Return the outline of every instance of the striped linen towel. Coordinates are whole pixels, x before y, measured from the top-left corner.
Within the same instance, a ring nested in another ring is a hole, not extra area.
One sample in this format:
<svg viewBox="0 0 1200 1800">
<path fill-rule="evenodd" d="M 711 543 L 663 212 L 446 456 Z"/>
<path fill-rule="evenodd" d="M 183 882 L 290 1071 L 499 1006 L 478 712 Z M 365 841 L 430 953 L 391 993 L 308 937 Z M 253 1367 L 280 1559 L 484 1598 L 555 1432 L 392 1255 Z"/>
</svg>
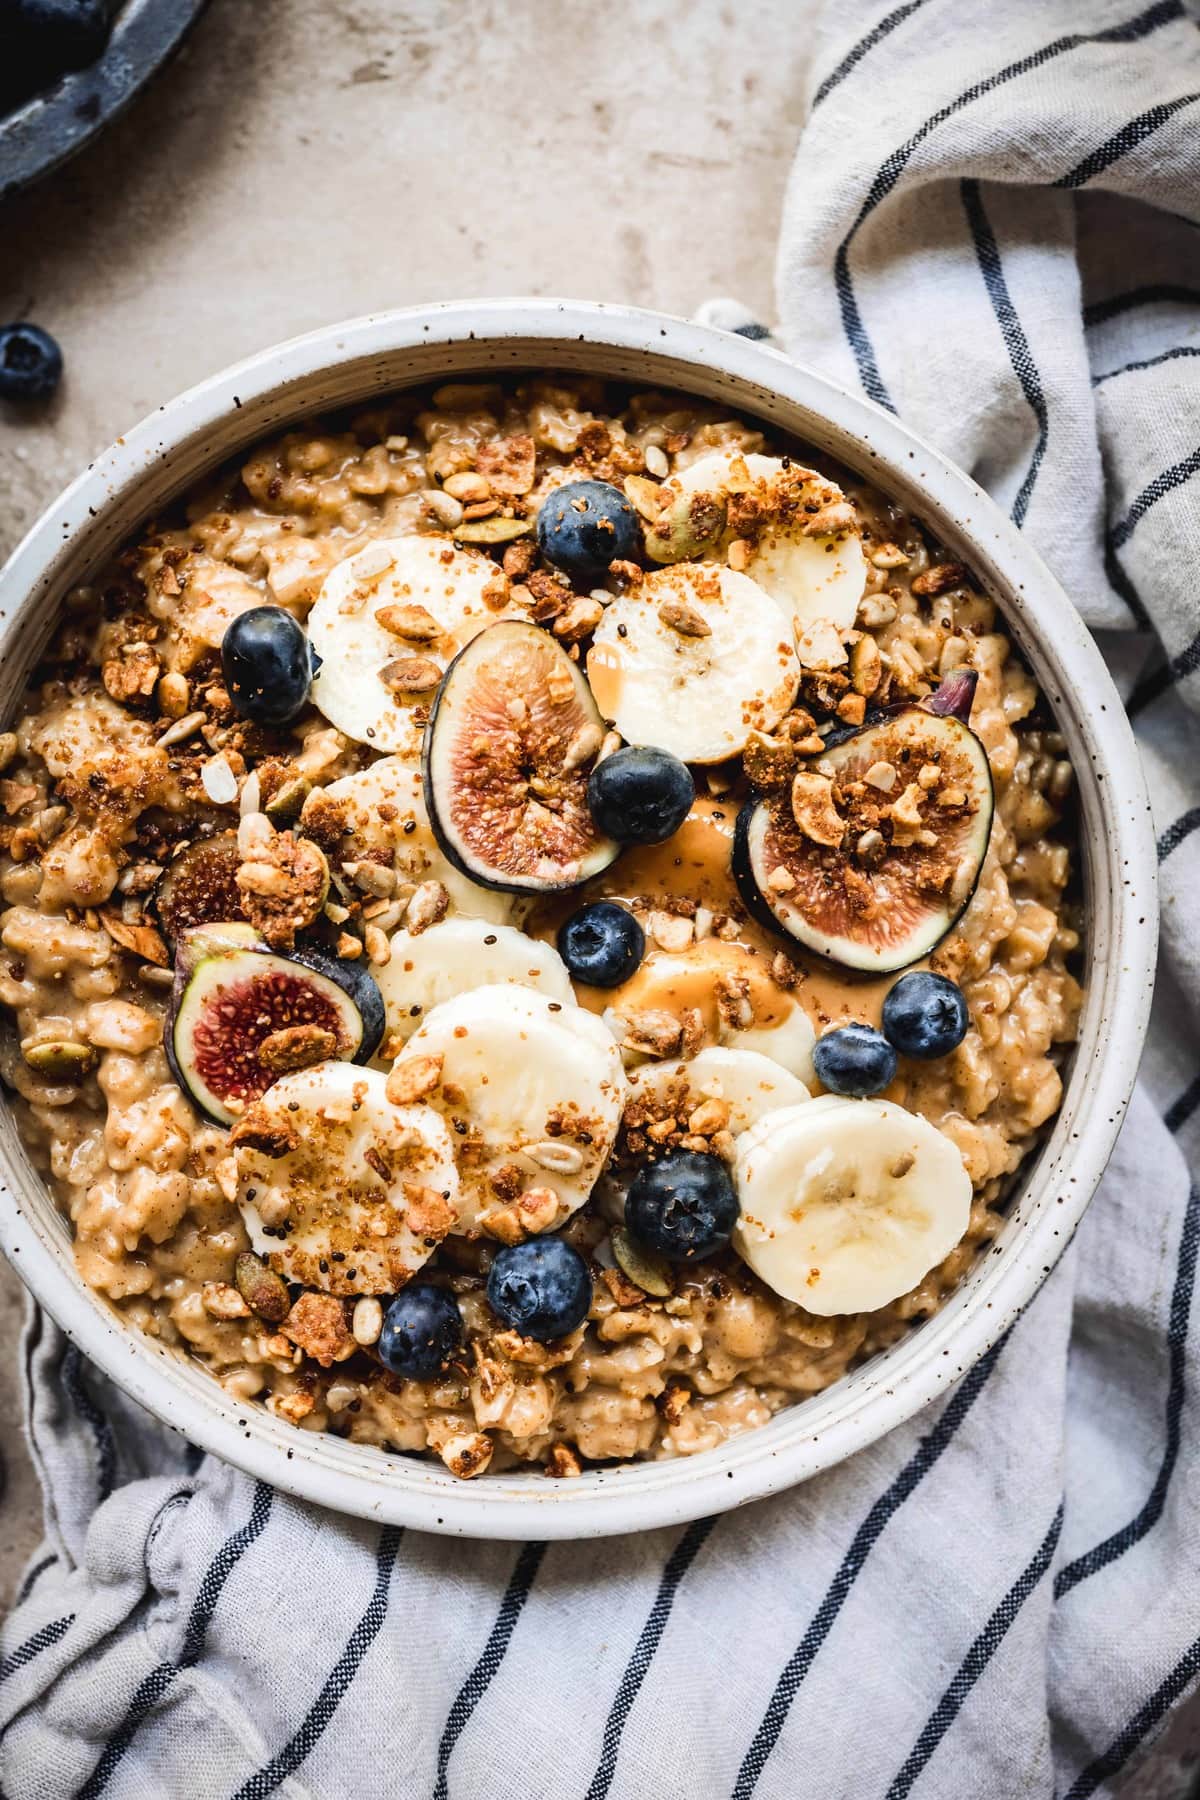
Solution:
<svg viewBox="0 0 1200 1800">
<path fill-rule="evenodd" d="M 907 0 L 890 12 L 838 0 L 815 44 L 809 112 L 789 194 L 779 267 L 781 319 L 788 348 L 893 407 L 974 472 L 1030 533 L 1104 639 L 1150 766 L 1166 900 L 1163 977 L 1142 1081 L 1109 1174 L 1071 1249 L 1005 1340 L 927 1414 L 804 1488 L 713 1521 L 596 1544 L 465 1544 L 333 1518 L 181 1448 L 79 1359 L 36 1313 L 22 1347 L 33 1445 L 46 1493 L 47 1534 L 7 1626 L 0 1669 L 0 1781 L 9 1800 L 290 1795 L 765 1800 L 1037 1799 L 1114 1795 L 1200 1672 L 1200 1351 L 1189 1330 L 1200 1230 L 1200 1198 L 1186 1167 L 1200 1121 L 1196 1042 L 1200 786 L 1200 232 L 1200 33 L 1179 0 L 1010 0 L 983 10 L 954 0 Z"/>
</svg>

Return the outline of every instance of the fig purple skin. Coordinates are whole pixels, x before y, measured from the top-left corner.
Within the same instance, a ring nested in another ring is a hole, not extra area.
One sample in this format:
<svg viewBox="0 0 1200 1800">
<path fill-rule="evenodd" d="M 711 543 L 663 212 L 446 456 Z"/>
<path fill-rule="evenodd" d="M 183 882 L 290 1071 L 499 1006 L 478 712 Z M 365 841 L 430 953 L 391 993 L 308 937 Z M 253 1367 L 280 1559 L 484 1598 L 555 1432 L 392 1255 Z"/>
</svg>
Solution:
<svg viewBox="0 0 1200 1800">
<path fill-rule="evenodd" d="M 937 689 L 925 702 L 925 710 L 937 715 L 957 718 L 964 725 L 968 724 L 978 681 L 978 674 L 976 670 L 963 668 L 953 671 L 944 678 Z"/>
<path fill-rule="evenodd" d="M 280 1027 L 309 1022 L 332 1031 L 350 1061 L 367 1062 L 381 1040 L 385 1021 L 384 1003 L 378 986 L 367 972 L 305 950 L 285 958 L 258 943 L 252 927 L 232 922 L 185 932 L 177 956 L 176 977 L 164 1030 L 164 1049 L 173 1077 L 201 1110 L 219 1123 L 229 1124 L 230 1116 L 204 1070 L 212 1061 L 211 1040 L 201 1053 L 196 1035 L 200 1025 L 213 1023 L 205 1005 L 205 994 L 196 987 L 211 976 L 214 997 L 222 975 L 262 982 L 262 1000 L 256 1002 L 253 1041 L 230 1044 L 230 1062 L 253 1055 L 255 1046 L 267 1032 L 261 1026 L 261 1011 L 276 1002 L 290 1009 L 279 1020 Z M 305 974 L 313 976 L 308 1004 L 302 1003 Z"/>
</svg>

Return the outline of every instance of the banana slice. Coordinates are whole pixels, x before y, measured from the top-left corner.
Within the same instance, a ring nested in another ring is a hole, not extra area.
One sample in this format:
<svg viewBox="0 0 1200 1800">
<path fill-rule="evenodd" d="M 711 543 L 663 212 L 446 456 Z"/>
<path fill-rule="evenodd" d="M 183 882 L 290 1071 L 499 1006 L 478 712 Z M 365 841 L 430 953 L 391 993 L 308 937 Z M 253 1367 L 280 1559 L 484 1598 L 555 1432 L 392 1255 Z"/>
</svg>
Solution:
<svg viewBox="0 0 1200 1800">
<path fill-rule="evenodd" d="M 342 1062 L 327 1062 L 280 1078 L 243 1116 L 233 1132 L 241 1211 L 254 1248 L 284 1279 L 339 1295 L 394 1292 L 424 1263 L 457 1220 L 458 1179 L 451 1133 L 440 1115 L 427 1105 L 394 1106 L 387 1098 L 384 1073 Z"/>
<path fill-rule="evenodd" d="M 309 641 L 322 663 L 312 689 L 312 700 L 329 721 L 352 738 L 380 750 L 412 752 L 420 748 L 422 725 L 413 715 L 416 707 L 428 707 L 441 670 L 465 643 L 498 616 L 483 600 L 485 588 L 496 589 L 497 569 L 492 561 L 478 552 L 456 549 L 443 538 L 415 536 L 373 541 L 329 571 L 308 620 Z"/>
<path fill-rule="evenodd" d="M 779 989 L 770 979 L 763 960 L 738 943 L 709 937 L 676 954 L 657 952 L 648 955 L 634 976 L 617 991 L 602 1017 L 615 1038 L 624 1045 L 637 1034 L 630 1029 L 640 1013 L 663 1014 L 676 1019 L 685 1011 L 698 1011 L 705 1042 L 763 1054 L 806 1085 L 815 1081 L 812 1059 L 815 1032 L 807 1013 L 792 995 Z M 625 1049 L 626 1065 L 635 1066 L 643 1060 L 635 1049 Z M 738 1022 L 745 1015 L 751 1023 Z"/>
<path fill-rule="evenodd" d="M 860 532 L 851 524 L 820 536 L 806 535 L 803 527 L 818 513 L 828 513 L 835 521 L 846 500 L 840 488 L 816 472 L 769 456 L 722 451 L 702 457 L 663 485 L 665 505 L 673 516 L 683 518 L 696 511 L 698 496 L 711 495 L 728 503 L 730 495 L 746 495 L 746 505 L 759 513 L 747 540 L 751 546 L 744 572 L 766 590 L 803 629 L 822 618 L 839 630 L 851 628 L 864 591 L 867 569 Z M 735 516 L 725 527 L 719 540 L 722 550 L 740 536 Z"/>
<path fill-rule="evenodd" d="M 957 1147 L 924 1118 L 890 1102 L 826 1097 L 766 1114 L 738 1140 L 734 1174 L 742 1209 L 733 1244 L 748 1265 L 778 1294 L 821 1316 L 874 1311 L 908 1292 L 956 1246 L 967 1228 L 972 1187 Z"/>
<path fill-rule="evenodd" d="M 565 1213 L 574 1212 L 587 1198 L 614 1143 L 627 1089 L 617 1047 L 600 1020 L 577 1007 L 516 986 L 492 985 L 462 993 L 432 1009 L 394 1066 L 401 1070 L 412 1057 L 441 1057 L 441 1084 L 427 1098 L 450 1121 L 458 1147 L 460 1230 L 469 1230 L 483 1213 L 533 1186 L 553 1189 Z"/>
<path fill-rule="evenodd" d="M 691 763 L 717 763 L 742 751 L 754 730 L 769 732 L 794 702 L 801 669 L 777 604 L 749 577 L 713 564 L 682 563 L 655 572 L 607 608 L 595 632 L 586 670 L 598 707 L 629 743 L 655 745 Z"/>
<path fill-rule="evenodd" d="M 417 883 L 435 878 L 447 888 L 454 911 L 472 918 L 505 923 L 512 917 L 513 897 L 482 888 L 451 865 L 436 844 L 425 807 L 419 755 L 398 755 L 382 758 L 361 771 L 331 783 L 323 793 L 344 807 L 348 829 L 342 843 L 343 861 L 367 850 L 382 850 L 392 857 L 400 879 Z"/>
<path fill-rule="evenodd" d="M 401 929 L 391 938 L 391 957 L 386 965 L 372 969 L 384 997 L 390 1037 L 407 1040 L 433 1008 L 466 991 L 485 986 L 511 984 L 544 993 L 567 1006 L 575 1006 L 573 988 L 564 963 L 552 945 L 530 938 L 515 928 L 473 918 L 448 918 L 415 936 Z"/>
<path fill-rule="evenodd" d="M 685 1132 L 689 1120 L 706 1101 L 715 1101 L 726 1116 L 722 1124 L 713 1128 L 727 1130 L 737 1137 L 770 1112 L 808 1102 L 810 1093 L 803 1083 L 769 1058 L 748 1049 L 704 1048 L 692 1059 L 645 1064 L 629 1075 L 630 1100 L 647 1099 L 656 1117 L 673 1116 Z"/>
</svg>

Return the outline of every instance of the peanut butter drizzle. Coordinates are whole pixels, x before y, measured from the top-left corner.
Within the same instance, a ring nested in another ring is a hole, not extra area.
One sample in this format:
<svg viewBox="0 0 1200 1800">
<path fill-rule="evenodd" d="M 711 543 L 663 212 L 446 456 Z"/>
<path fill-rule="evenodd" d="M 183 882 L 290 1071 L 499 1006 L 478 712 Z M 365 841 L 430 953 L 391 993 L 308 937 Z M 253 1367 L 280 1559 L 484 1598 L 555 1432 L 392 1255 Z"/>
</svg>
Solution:
<svg viewBox="0 0 1200 1800">
<path fill-rule="evenodd" d="M 574 984 L 578 1003 L 597 1013 L 608 1007 L 678 1010 L 697 1006 L 711 1036 L 717 1027 L 717 982 L 727 972 L 748 977 L 756 1025 L 769 1028 L 788 1016 L 788 999 L 770 977 L 770 961 L 781 950 L 795 966 L 800 977 L 791 997 L 805 1009 L 818 1033 L 834 1025 L 856 1020 L 878 1024 L 884 996 L 896 977 L 868 979 L 844 975 L 746 916 L 729 866 L 739 802 L 698 797 L 682 827 L 664 844 L 627 848 L 611 867 L 578 890 L 537 904 L 525 925 L 530 934 L 552 942 L 562 921 L 582 904 L 606 897 L 643 908 L 681 897 L 737 921 L 735 939 L 704 938 L 684 952 L 667 955 L 648 943 L 646 960 L 630 980 L 613 990 Z"/>
<path fill-rule="evenodd" d="M 604 718 L 612 721 L 619 707 L 623 675 L 621 659 L 615 645 L 595 644 L 588 653 L 586 667 L 587 679 L 597 705 Z"/>
</svg>

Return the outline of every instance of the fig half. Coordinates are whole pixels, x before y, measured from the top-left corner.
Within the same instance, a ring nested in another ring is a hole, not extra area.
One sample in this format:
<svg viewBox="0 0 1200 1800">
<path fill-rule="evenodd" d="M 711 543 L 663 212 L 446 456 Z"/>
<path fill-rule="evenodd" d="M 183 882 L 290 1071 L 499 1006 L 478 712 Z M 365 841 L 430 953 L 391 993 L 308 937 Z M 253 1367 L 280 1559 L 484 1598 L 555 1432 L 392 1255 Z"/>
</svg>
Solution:
<svg viewBox="0 0 1200 1800">
<path fill-rule="evenodd" d="M 365 1062 L 380 1042 L 384 1016 L 382 996 L 372 978 L 357 969 L 349 978 L 341 965 L 310 952 L 294 958 L 245 944 L 242 934 L 250 928 L 233 924 L 185 933 L 179 949 L 175 990 L 163 1038 L 172 1073 L 203 1113 L 219 1123 L 230 1124 L 282 1074 L 329 1059 Z"/>
<path fill-rule="evenodd" d="M 587 808 L 588 779 L 607 730 L 584 677 L 555 638 L 534 624 L 510 619 L 486 628 L 462 649 L 447 668 L 436 697 L 425 739 L 423 770 L 426 807 L 439 847 L 456 868 L 482 886 L 512 893 L 547 892 L 575 887 L 611 864 L 620 847 L 600 832 Z"/>
<path fill-rule="evenodd" d="M 984 746 L 965 722 L 976 683 L 972 672 L 956 671 L 924 706 L 906 706 L 842 740 L 794 777 L 789 790 L 748 801 L 737 821 L 732 866 L 743 900 L 756 917 L 822 957 L 850 970 L 880 974 L 896 971 L 926 956 L 954 926 L 974 892 L 989 841 L 994 802 L 991 774 Z"/>
<path fill-rule="evenodd" d="M 210 838 L 195 840 L 175 856 L 165 869 L 154 893 L 154 907 L 164 934 L 172 945 L 191 927 L 246 918 L 236 877 L 242 859 L 234 832 L 223 832 Z"/>
</svg>

